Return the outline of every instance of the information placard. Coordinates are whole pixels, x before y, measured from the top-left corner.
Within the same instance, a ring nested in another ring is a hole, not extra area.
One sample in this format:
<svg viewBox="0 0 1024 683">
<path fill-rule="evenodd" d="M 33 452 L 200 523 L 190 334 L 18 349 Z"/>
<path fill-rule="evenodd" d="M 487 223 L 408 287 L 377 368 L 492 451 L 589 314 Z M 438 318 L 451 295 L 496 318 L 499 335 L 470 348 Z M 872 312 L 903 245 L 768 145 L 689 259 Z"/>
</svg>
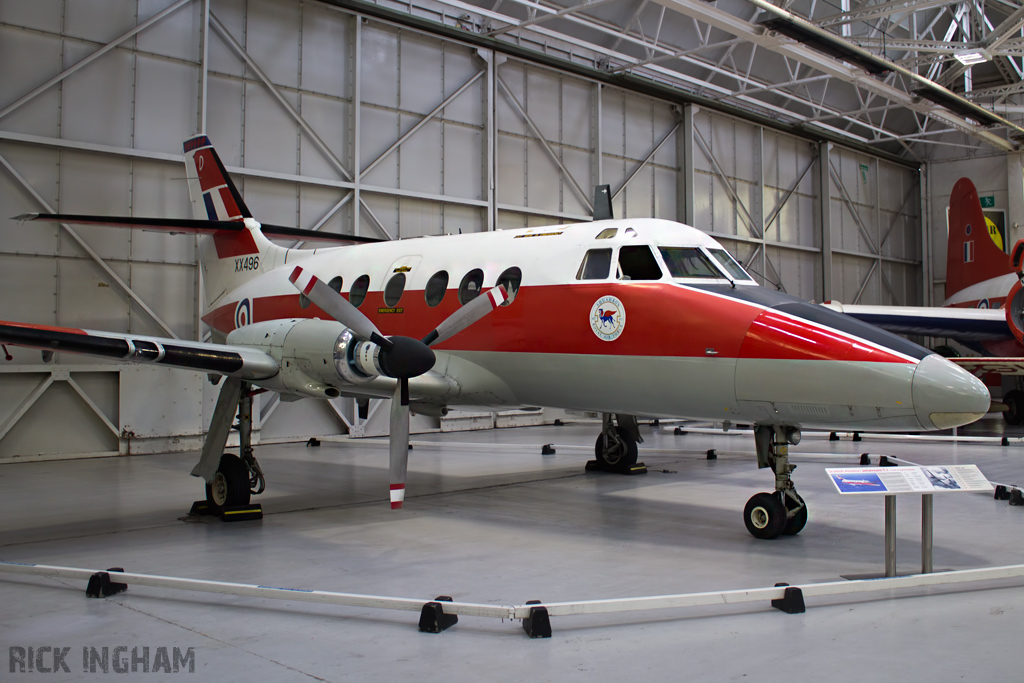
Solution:
<svg viewBox="0 0 1024 683">
<path fill-rule="evenodd" d="M 921 466 L 833 468 L 826 468 L 827 473 L 840 494 L 873 494 L 928 493 L 964 491 L 969 492 L 990 492 L 994 487 L 975 465 L 951 465 L 947 466 Z"/>
</svg>

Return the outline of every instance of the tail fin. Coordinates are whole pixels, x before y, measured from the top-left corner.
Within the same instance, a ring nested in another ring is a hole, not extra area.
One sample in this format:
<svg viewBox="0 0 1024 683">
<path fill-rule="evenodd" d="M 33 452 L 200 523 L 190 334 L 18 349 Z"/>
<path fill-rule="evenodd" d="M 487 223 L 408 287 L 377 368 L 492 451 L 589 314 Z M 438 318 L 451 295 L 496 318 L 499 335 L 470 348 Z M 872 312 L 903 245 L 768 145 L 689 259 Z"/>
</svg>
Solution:
<svg viewBox="0 0 1024 683">
<path fill-rule="evenodd" d="M 968 178 L 961 178 L 954 186 L 950 199 L 949 212 L 949 226 L 945 294 L 947 300 L 966 288 L 992 278 L 1012 272 L 1001 233 L 984 215 L 976 188 Z"/>
<path fill-rule="evenodd" d="M 219 230 L 210 237 L 200 236 L 200 260 L 203 270 L 207 306 L 214 306 L 221 297 L 283 261 L 285 249 L 274 244 L 262 234 L 259 223 L 254 219 L 207 136 L 201 135 L 184 142 L 183 146 L 193 217 L 198 220 L 241 222 L 246 230 Z"/>
</svg>

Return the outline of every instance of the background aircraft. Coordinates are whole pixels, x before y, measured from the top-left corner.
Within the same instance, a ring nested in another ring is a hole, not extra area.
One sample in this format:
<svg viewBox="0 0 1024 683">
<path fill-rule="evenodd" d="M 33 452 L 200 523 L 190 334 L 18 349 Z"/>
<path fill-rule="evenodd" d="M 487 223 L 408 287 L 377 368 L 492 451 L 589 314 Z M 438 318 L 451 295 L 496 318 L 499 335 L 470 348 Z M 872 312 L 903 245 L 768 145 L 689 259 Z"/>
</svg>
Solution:
<svg viewBox="0 0 1024 683">
<path fill-rule="evenodd" d="M 410 408 L 438 414 L 454 405 L 509 407 L 536 405 L 600 412 L 605 416 L 594 450 L 605 470 L 624 470 L 636 463 L 639 435 L 635 415 L 753 422 L 758 465 L 774 471 L 775 491 L 753 495 L 743 511 L 747 530 L 761 539 L 800 532 L 807 520 L 807 508 L 792 482 L 787 445 L 800 442 L 800 427 L 888 431 L 943 429 L 973 421 L 988 410 L 991 398 L 981 381 L 925 348 L 833 311 L 758 286 L 718 242 L 690 226 L 657 219 L 612 219 L 605 187 L 602 220 L 578 224 L 311 249 L 287 249 L 266 239 L 288 229 L 260 225 L 251 215 L 207 138 L 201 135 L 183 144 L 194 220 L 31 215 L 24 219 L 124 226 L 197 233 L 207 307 L 204 318 L 217 344 L 0 322 L 0 342 L 199 370 L 225 377 L 201 457 L 192 473 L 206 480 L 208 501 L 224 509 L 246 504 L 265 484 L 249 440 L 252 391 L 271 390 L 285 398 L 392 397 L 391 502 L 399 508 L 404 498 Z M 236 413 L 239 417 L 241 457 L 222 453 Z"/>
<path fill-rule="evenodd" d="M 907 307 L 847 305 L 832 301 L 826 306 L 882 328 L 899 333 L 952 339 L 978 353 L 981 357 L 953 357 L 951 361 L 980 376 L 990 375 L 1002 378 L 1003 390 L 1002 401 L 1006 406 L 1003 418 L 1011 425 L 1024 424 L 1024 393 L 1021 382 L 1024 371 L 1024 291 L 1022 287 L 1024 267 L 1024 239 L 1018 242 L 1008 256 L 1004 248 L 1002 235 L 984 215 L 977 190 L 969 178 L 961 178 L 954 186 L 950 199 L 945 299 L 942 307 Z"/>
</svg>

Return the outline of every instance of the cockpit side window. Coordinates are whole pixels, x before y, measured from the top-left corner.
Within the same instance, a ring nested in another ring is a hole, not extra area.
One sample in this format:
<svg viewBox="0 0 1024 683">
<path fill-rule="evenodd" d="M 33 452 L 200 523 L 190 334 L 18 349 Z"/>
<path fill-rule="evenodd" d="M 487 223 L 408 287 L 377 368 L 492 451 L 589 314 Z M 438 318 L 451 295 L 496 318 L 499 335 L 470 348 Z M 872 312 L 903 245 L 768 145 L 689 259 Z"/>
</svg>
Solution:
<svg viewBox="0 0 1024 683">
<path fill-rule="evenodd" d="M 752 280 L 749 274 L 747 274 L 740 264 L 733 258 L 729 252 L 724 249 L 709 249 L 708 251 L 713 255 L 720 265 L 724 266 L 731 276 L 737 280 Z"/>
<path fill-rule="evenodd" d="M 697 247 L 659 247 L 660 252 L 673 278 L 724 278 L 723 273 L 718 270 L 708 256 Z"/>
<path fill-rule="evenodd" d="M 609 275 L 611 263 L 612 249 L 609 248 L 605 249 L 592 249 L 587 252 L 576 276 L 576 280 L 586 280 L 607 279 Z"/>
<path fill-rule="evenodd" d="M 662 276 L 662 271 L 649 247 L 645 245 L 636 245 L 634 246 L 625 246 L 620 249 L 618 261 L 620 278 L 630 280 L 659 280 Z"/>
<path fill-rule="evenodd" d="M 605 228 L 597 235 L 596 239 L 609 239 L 613 237 L 617 234 L 618 230 L 615 228 Z"/>
</svg>

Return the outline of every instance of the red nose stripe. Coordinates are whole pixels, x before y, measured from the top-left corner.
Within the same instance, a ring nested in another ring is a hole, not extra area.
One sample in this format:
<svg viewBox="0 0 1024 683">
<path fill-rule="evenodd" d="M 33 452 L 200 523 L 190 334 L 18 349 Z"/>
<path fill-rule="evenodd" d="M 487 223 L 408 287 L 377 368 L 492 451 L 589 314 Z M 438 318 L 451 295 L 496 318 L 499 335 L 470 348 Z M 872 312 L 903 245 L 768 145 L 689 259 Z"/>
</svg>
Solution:
<svg viewBox="0 0 1024 683">
<path fill-rule="evenodd" d="M 772 310 L 764 310 L 751 324 L 740 351 L 740 358 L 800 360 L 831 360 L 869 362 L 912 363 L 916 361 L 830 328 L 818 326 L 806 321 L 791 318 Z"/>
</svg>

